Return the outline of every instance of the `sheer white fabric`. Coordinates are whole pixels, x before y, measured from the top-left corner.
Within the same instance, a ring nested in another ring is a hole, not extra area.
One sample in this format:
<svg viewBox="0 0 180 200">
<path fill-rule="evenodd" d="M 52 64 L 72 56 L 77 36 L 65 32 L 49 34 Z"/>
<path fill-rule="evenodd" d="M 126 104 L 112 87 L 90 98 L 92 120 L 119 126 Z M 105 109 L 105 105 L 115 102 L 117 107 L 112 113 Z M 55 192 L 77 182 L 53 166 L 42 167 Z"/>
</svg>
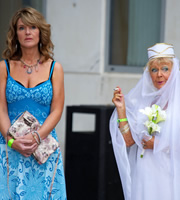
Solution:
<svg viewBox="0 0 180 200">
<path fill-rule="evenodd" d="M 142 77 L 134 89 L 133 89 L 125 96 L 126 112 L 131 131 L 135 144 L 131 147 L 127 149 L 123 138 L 118 128 L 117 119 L 118 118 L 116 108 L 114 111 L 110 120 L 110 131 L 116 160 L 122 183 L 125 199 L 126 200 L 180 200 L 180 191 L 178 187 L 180 183 L 180 141 L 179 137 L 180 133 L 180 82 L 179 61 L 177 58 L 173 58 L 173 66 L 171 74 L 167 82 L 162 88 L 158 90 L 154 87 L 147 67 L 145 70 Z M 141 141 L 146 129 L 143 124 L 146 120 L 146 116 L 139 112 L 139 109 L 143 109 L 148 106 L 155 104 L 159 105 L 162 109 L 166 110 L 167 118 L 165 122 L 158 123 L 161 127 L 161 132 L 155 136 L 154 150 L 146 150 L 143 158 L 139 158 L 142 151 L 142 146 Z"/>
</svg>

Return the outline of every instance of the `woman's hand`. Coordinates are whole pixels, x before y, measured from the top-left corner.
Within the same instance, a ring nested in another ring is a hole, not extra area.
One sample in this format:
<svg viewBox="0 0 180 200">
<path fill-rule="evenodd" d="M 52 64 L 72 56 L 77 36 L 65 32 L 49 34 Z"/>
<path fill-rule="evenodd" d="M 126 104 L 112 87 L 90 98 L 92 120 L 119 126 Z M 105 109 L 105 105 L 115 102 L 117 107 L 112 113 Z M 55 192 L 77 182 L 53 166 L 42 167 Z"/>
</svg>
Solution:
<svg viewBox="0 0 180 200">
<path fill-rule="evenodd" d="M 142 142 L 141 142 L 143 146 L 144 149 L 153 149 L 154 147 L 154 135 L 150 140 L 146 141 L 148 140 L 142 139 Z"/>
<path fill-rule="evenodd" d="M 119 109 L 125 109 L 125 105 L 124 96 L 121 90 L 122 89 L 118 87 L 120 86 L 116 87 L 117 90 L 114 91 L 114 95 L 112 101 L 118 110 Z"/>
<path fill-rule="evenodd" d="M 118 116 L 119 119 L 126 118 L 127 118 L 126 113 L 125 103 L 124 96 L 120 88 L 118 87 L 120 86 L 117 86 L 114 92 L 114 95 L 112 101 L 116 107 Z M 134 143 L 133 137 L 132 137 L 130 129 L 124 134 L 123 133 L 123 137 L 127 147 L 129 147 L 133 145 Z M 120 128 L 124 127 L 127 123 L 127 121 L 123 121 L 125 122 L 120 122 L 119 125 Z"/>
<path fill-rule="evenodd" d="M 31 156 L 32 152 L 33 154 L 36 149 L 37 149 L 38 145 L 36 141 L 34 139 L 31 134 L 28 134 L 28 135 L 20 137 L 19 137 L 16 139 L 14 141 L 12 145 L 12 148 L 19 152 L 20 153 L 24 156 L 27 157 Z"/>
</svg>

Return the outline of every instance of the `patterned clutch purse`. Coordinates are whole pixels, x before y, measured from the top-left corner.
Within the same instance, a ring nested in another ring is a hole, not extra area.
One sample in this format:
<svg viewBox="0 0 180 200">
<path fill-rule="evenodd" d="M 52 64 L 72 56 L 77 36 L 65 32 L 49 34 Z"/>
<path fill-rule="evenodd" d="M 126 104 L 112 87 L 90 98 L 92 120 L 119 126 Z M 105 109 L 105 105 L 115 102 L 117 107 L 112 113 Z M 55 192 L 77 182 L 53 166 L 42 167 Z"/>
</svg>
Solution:
<svg viewBox="0 0 180 200">
<path fill-rule="evenodd" d="M 40 125 L 37 119 L 31 114 L 27 111 L 26 111 L 22 113 L 11 126 L 8 131 L 8 135 L 9 134 L 15 139 L 18 137 L 26 135 L 34 131 L 37 131 L 40 127 Z M 49 157 L 59 146 L 58 142 L 49 134 L 46 138 L 42 140 L 38 147 L 33 154 L 39 164 L 42 164 L 46 162 Z"/>
</svg>

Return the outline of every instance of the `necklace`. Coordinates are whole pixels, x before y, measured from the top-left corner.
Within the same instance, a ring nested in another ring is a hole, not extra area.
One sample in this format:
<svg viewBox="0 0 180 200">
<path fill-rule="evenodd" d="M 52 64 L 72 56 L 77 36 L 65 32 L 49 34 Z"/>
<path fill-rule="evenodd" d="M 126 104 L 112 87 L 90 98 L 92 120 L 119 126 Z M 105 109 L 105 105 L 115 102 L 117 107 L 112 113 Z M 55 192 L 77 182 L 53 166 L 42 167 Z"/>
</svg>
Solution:
<svg viewBox="0 0 180 200">
<path fill-rule="evenodd" d="M 31 74 L 32 72 L 33 67 L 35 67 L 35 70 L 38 71 L 38 64 L 41 64 L 40 59 L 41 58 L 39 58 L 36 63 L 37 64 L 31 65 L 29 65 L 25 63 L 22 59 L 20 59 L 21 63 L 25 66 L 23 67 L 28 69 L 25 71 L 28 73 L 26 74 Z"/>
</svg>

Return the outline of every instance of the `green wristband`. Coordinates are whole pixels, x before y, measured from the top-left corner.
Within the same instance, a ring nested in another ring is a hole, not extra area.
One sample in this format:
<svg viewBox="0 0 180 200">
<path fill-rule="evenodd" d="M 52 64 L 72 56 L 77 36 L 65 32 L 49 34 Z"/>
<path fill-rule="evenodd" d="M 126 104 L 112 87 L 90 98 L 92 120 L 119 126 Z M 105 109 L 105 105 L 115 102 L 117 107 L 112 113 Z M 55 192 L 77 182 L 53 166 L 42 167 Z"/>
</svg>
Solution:
<svg viewBox="0 0 180 200">
<path fill-rule="evenodd" d="M 11 138 L 8 142 L 8 146 L 11 148 L 14 141 L 13 137 L 12 140 Z"/>
<path fill-rule="evenodd" d="M 124 119 L 118 119 L 117 121 L 118 123 L 128 121 L 127 118 L 122 118 Z"/>
</svg>

